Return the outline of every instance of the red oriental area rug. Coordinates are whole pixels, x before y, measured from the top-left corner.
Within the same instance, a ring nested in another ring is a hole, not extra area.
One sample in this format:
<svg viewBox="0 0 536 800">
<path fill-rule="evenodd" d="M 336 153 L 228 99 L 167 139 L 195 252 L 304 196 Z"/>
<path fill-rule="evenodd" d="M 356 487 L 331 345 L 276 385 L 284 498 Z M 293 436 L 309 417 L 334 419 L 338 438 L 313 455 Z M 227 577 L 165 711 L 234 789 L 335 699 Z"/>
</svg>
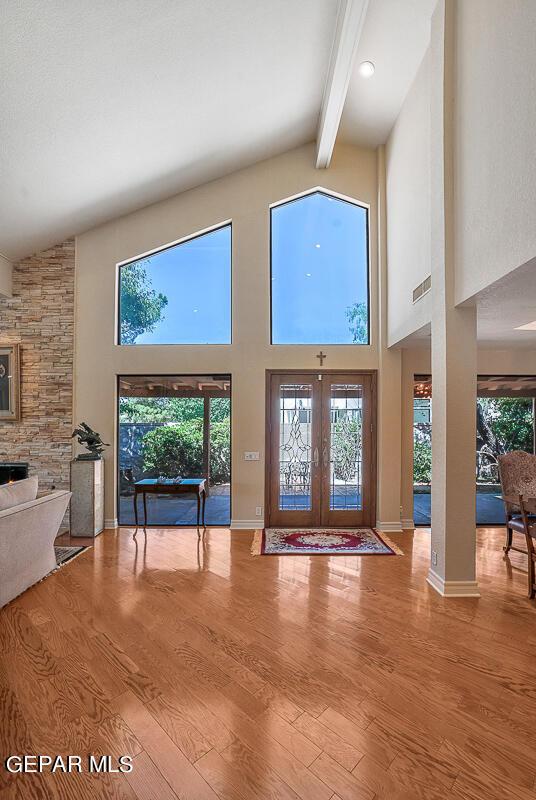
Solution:
<svg viewBox="0 0 536 800">
<path fill-rule="evenodd" d="M 329 528 L 317 529 L 313 528 L 305 529 L 272 528 L 255 532 L 251 551 L 253 555 L 403 555 L 401 549 L 383 534 L 378 533 L 370 528 L 351 528 L 345 529 Z"/>
</svg>

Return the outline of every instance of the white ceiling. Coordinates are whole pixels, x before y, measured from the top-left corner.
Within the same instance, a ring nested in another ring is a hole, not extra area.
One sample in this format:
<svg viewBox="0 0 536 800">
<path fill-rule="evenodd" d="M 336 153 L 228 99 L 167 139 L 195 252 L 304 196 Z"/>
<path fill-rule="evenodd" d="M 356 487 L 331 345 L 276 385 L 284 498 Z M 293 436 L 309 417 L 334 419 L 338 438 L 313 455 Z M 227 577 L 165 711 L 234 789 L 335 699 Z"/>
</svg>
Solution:
<svg viewBox="0 0 536 800">
<path fill-rule="evenodd" d="M 536 330 L 516 330 L 519 326 L 536 321 L 536 258 L 509 274 L 477 295 L 478 321 L 478 340 L 489 346 L 525 347 L 534 349 L 536 345 Z"/>
<path fill-rule="evenodd" d="M 533 259 L 477 294 L 474 299 L 477 309 L 477 336 L 479 344 L 485 348 L 536 349 L 536 330 L 518 330 L 519 326 L 536 322 L 536 259 Z M 397 347 L 422 348 L 429 348 L 431 341 L 431 326 L 429 323 L 397 343 Z"/>
<path fill-rule="evenodd" d="M 337 15 L 337 0 L 47 0 L 4 0 L 1 13 L 2 46 L 0 50 L 0 252 L 15 261 L 95 225 L 309 141 L 315 138 Z M 426 49 L 432 0 L 370 0 L 356 63 L 368 58 L 376 64 L 376 75 L 368 82 L 354 75 L 343 120 L 343 138 L 375 146 L 385 140 Z"/>
<path fill-rule="evenodd" d="M 350 82 L 339 133 L 341 140 L 361 145 L 374 147 L 386 141 L 430 41 L 430 25 L 432 13 L 437 0 L 371 0 L 359 44 L 354 70 Z M 359 65 L 364 61 L 372 61 L 375 66 L 374 77 L 365 80 L 358 72 Z"/>
<path fill-rule="evenodd" d="M 12 258 L 25 255 L 96 224 L 313 139 L 336 18 L 336 3 L 331 0 L 139 0 L 9 0 L 3 5 L 0 108 L 9 110 L 1 126 L 0 252 Z"/>
</svg>

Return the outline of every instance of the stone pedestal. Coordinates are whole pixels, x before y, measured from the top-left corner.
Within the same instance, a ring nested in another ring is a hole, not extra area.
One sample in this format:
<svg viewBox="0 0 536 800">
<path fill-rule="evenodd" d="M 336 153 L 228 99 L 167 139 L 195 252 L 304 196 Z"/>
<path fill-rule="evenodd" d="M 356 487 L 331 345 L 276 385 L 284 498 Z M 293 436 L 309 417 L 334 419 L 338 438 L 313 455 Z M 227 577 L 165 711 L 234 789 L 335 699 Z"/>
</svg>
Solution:
<svg viewBox="0 0 536 800">
<path fill-rule="evenodd" d="M 71 461 L 70 480 L 72 496 L 70 507 L 70 534 L 74 537 L 96 537 L 104 528 L 104 460 L 84 461 L 75 460 Z"/>
</svg>

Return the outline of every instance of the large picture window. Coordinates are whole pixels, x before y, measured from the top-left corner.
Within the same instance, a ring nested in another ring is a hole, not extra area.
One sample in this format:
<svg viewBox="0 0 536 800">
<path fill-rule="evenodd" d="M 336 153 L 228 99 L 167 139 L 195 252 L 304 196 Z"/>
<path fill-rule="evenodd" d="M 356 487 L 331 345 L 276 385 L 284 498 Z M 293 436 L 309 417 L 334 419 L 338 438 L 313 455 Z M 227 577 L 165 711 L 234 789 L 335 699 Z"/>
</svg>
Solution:
<svg viewBox="0 0 536 800">
<path fill-rule="evenodd" d="M 499 469 L 499 459 L 501 455 L 517 450 L 536 453 L 535 425 L 536 393 L 536 378 L 532 376 L 481 376 L 477 380 L 476 421 L 476 525 L 505 525 L 505 513 L 501 493 Z M 416 525 L 431 526 L 432 440 L 432 387 L 431 376 L 415 376 L 414 393 L 414 467 L 413 471 L 414 489 L 414 521 Z"/>
<path fill-rule="evenodd" d="M 197 521 L 197 496 L 187 491 L 176 493 L 150 493 L 141 498 L 135 485 L 141 481 L 149 482 L 181 479 L 187 484 L 193 480 L 206 480 L 206 524 L 229 526 L 231 518 L 231 376 L 226 375 L 135 375 L 121 376 L 118 381 L 118 511 L 120 525 L 135 524 L 137 507 L 139 518 L 151 525 L 195 525 Z"/>
<path fill-rule="evenodd" d="M 271 304 L 272 321 L 271 340 L 273 344 L 369 344 L 368 233 L 368 211 L 363 206 L 318 191 L 271 208 Z"/>
<path fill-rule="evenodd" d="M 228 224 L 119 267 L 119 345 L 156 344 L 231 344 L 231 225 Z"/>
</svg>

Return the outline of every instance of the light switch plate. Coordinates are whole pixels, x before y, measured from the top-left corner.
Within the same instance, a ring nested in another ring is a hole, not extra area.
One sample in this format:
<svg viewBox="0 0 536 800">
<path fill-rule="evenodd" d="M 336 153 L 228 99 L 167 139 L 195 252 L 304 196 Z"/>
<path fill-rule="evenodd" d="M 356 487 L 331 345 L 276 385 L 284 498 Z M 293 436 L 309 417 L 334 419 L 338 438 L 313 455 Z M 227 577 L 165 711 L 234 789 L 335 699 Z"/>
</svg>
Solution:
<svg viewBox="0 0 536 800">
<path fill-rule="evenodd" d="M 244 459 L 247 461 L 258 461 L 260 457 L 260 455 L 258 451 L 246 451 L 244 454 Z"/>
</svg>

